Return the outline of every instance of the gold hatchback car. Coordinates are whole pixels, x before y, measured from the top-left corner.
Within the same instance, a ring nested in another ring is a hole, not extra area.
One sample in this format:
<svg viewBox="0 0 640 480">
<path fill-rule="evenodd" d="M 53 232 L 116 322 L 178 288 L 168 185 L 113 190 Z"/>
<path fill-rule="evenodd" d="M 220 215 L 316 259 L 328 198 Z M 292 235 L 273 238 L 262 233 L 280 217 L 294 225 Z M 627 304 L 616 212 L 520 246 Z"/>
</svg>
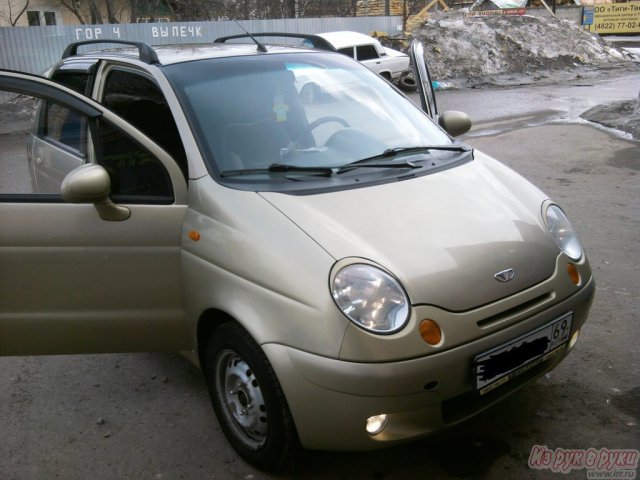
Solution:
<svg viewBox="0 0 640 480">
<path fill-rule="evenodd" d="M 595 287 L 585 254 L 563 210 L 529 182 L 491 157 L 451 139 L 471 128 L 469 117 L 457 111 L 438 114 L 421 44 L 413 43 L 411 54 L 423 104 L 421 109 L 387 81 L 324 43 L 320 37 L 286 34 L 281 44 L 260 42 L 260 38 L 220 39 L 213 44 L 153 47 L 134 41 L 110 50 L 86 51 L 94 41 L 70 44 L 48 79 L 0 70 L 0 355 L 22 355 L 181 350 L 203 369 L 222 429 L 239 454 L 258 468 L 273 470 L 290 461 L 297 449 L 362 450 L 378 448 L 426 435 L 466 419 L 556 366 L 574 346 L 588 314 Z M 301 93 L 309 84 L 319 93 L 311 99 Z"/>
</svg>

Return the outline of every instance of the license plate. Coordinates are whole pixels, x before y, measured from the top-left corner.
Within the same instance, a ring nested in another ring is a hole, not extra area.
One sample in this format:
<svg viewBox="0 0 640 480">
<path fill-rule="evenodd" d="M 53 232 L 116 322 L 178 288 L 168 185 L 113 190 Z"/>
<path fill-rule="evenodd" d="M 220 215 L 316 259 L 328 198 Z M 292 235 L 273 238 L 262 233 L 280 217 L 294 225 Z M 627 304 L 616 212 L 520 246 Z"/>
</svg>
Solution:
<svg viewBox="0 0 640 480">
<path fill-rule="evenodd" d="M 483 395 L 529 370 L 561 352 L 570 335 L 573 313 L 569 312 L 561 317 L 529 333 L 477 356 L 474 363 L 474 368 L 476 383 L 476 389 Z"/>
</svg>

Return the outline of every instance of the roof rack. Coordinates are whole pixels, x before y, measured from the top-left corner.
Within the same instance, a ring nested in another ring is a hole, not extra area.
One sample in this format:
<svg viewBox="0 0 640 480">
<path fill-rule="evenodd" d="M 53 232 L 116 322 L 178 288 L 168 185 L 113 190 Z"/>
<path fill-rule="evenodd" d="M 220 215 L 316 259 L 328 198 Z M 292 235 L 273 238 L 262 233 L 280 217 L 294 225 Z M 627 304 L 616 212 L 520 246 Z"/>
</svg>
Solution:
<svg viewBox="0 0 640 480">
<path fill-rule="evenodd" d="M 62 59 L 64 59 L 77 54 L 78 47 L 91 44 L 107 43 L 128 45 L 136 47 L 139 52 L 139 57 L 141 61 L 150 64 L 159 64 L 160 62 L 156 52 L 148 44 L 143 42 L 113 39 L 101 39 L 99 40 L 88 40 L 71 43 L 67 46 L 62 55 Z"/>
<path fill-rule="evenodd" d="M 295 38 L 299 38 L 307 40 L 311 42 L 314 48 L 331 51 L 337 51 L 327 40 L 317 35 L 298 33 L 274 32 L 264 32 L 262 33 L 250 33 L 240 34 L 222 37 L 217 38 L 214 42 L 217 43 L 224 43 L 228 40 L 256 37 L 274 37 Z"/>
</svg>

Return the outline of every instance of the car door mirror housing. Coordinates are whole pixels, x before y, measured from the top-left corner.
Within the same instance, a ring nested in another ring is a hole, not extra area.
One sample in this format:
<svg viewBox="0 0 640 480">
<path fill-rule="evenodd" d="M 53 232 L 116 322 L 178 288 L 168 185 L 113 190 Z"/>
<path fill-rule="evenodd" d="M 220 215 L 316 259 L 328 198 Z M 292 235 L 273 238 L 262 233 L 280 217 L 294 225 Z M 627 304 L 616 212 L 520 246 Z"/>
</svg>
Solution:
<svg viewBox="0 0 640 480">
<path fill-rule="evenodd" d="M 61 186 L 61 195 L 64 201 L 68 203 L 94 204 L 99 213 L 100 217 L 104 220 L 113 221 L 119 221 L 126 220 L 131 214 L 129 209 L 123 206 L 117 205 L 112 202 L 109 196 L 111 188 L 111 181 L 108 173 L 105 168 L 99 165 L 91 164 L 86 164 L 76 168 L 66 175 Z"/>
<path fill-rule="evenodd" d="M 467 133 L 471 129 L 472 123 L 471 119 L 466 113 L 457 111 L 445 111 L 438 118 L 439 125 L 450 135 L 454 137 Z"/>
<path fill-rule="evenodd" d="M 73 170 L 65 176 L 61 186 L 61 194 L 65 202 L 70 203 L 104 203 L 104 199 L 108 199 L 111 185 L 110 178 L 107 172 L 102 166 L 85 164 Z"/>
</svg>

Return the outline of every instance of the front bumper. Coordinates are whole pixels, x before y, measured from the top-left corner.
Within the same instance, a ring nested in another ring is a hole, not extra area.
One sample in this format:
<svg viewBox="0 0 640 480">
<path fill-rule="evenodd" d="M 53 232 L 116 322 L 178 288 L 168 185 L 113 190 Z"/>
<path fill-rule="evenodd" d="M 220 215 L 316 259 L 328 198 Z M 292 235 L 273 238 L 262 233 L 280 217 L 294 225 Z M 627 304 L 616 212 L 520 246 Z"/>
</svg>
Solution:
<svg viewBox="0 0 640 480">
<path fill-rule="evenodd" d="M 584 324 L 594 295 L 595 285 L 592 277 L 585 286 L 573 295 L 547 309 L 499 331 L 446 351 L 419 358 L 398 362 L 376 363 L 358 363 L 322 357 L 279 344 L 264 344 L 263 348 L 273 366 L 283 388 L 303 446 L 310 449 L 333 450 L 368 450 L 423 436 L 461 421 L 481 411 L 526 383 L 555 367 L 569 352 L 568 346 L 557 355 L 481 397 L 474 389 L 473 362 L 477 355 L 537 328 L 569 312 L 573 312 L 572 334 Z M 387 413 L 388 425 L 379 435 L 371 436 L 365 430 L 367 417 Z"/>
</svg>

